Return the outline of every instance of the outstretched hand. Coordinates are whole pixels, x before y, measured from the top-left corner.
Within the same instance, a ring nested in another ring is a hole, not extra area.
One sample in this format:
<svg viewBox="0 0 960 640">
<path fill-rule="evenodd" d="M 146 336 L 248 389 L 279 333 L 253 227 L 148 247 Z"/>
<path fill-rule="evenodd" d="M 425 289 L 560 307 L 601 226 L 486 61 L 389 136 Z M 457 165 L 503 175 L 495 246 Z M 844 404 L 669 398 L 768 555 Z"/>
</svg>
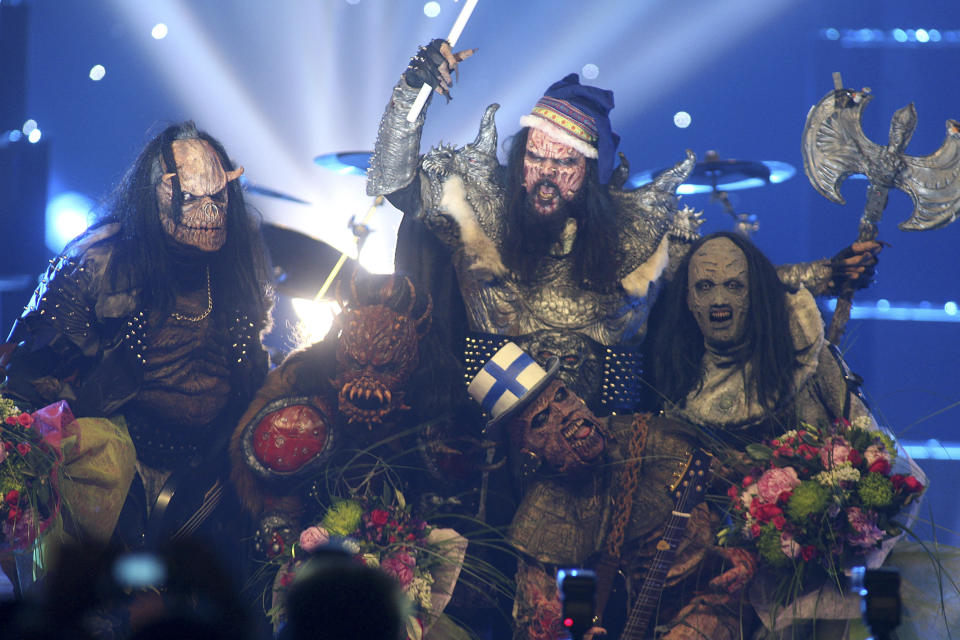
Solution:
<svg viewBox="0 0 960 640">
<path fill-rule="evenodd" d="M 864 242 L 856 242 L 836 254 L 831 260 L 832 272 L 829 288 L 831 292 L 838 293 L 844 289 L 861 289 L 867 287 L 872 281 L 878 261 L 878 255 L 885 244 L 877 241 L 866 241 Z"/>
<path fill-rule="evenodd" d="M 722 574 L 713 578 L 709 583 L 711 587 L 732 594 L 741 590 L 752 580 L 756 573 L 757 565 L 756 559 L 747 549 L 720 547 L 715 551 L 727 560 L 732 566 Z"/>
<path fill-rule="evenodd" d="M 458 66 L 460 62 L 473 55 L 478 49 L 469 49 L 454 53 L 449 43 L 442 39 L 435 39 L 427 45 L 419 47 L 416 55 L 412 58 L 404 74 L 404 79 L 411 88 L 418 89 L 424 84 L 432 85 L 438 93 L 450 99 L 450 88 L 454 82 L 451 72 L 458 75 Z"/>
</svg>

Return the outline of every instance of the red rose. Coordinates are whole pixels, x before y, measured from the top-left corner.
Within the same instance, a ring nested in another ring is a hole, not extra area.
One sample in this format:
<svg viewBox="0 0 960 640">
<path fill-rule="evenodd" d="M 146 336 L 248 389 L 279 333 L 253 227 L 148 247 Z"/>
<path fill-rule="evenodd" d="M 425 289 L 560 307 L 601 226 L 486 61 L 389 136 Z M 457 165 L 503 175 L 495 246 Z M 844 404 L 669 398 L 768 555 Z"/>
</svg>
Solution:
<svg viewBox="0 0 960 640">
<path fill-rule="evenodd" d="M 891 465 L 889 461 L 883 458 L 878 458 L 868 467 L 868 472 L 879 473 L 883 475 L 887 475 L 891 469 Z"/>
<path fill-rule="evenodd" d="M 751 476 L 749 475 L 743 479 L 742 484 L 743 487 L 746 488 L 756 480 Z"/>
<path fill-rule="evenodd" d="M 804 561 L 808 561 L 816 557 L 817 553 L 816 548 L 812 545 L 807 545 L 801 548 L 801 556 Z"/>
<path fill-rule="evenodd" d="M 775 517 L 782 514 L 782 509 L 774 504 L 762 504 L 758 506 L 756 515 L 757 519 L 764 523 L 768 522 Z"/>
<path fill-rule="evenodd" d="M 394 535 L 390 535 L 388 538 L 388 542 L 391 544 L 395 543 L 397 540 L 396 536 Z"/>
<path fill-rule="evenodd" d="M 904 486 L 906 476 L 899 474 L 895 474 L 890 477 L 894 490 L 898 491 L 902 489 Z"/>
<path fill-rule="evenodd" d="M 792 495 L 793 491 L 784 491 L 779 494 L 777 500 L 777 504 L 786 504 L 789 500 Z"/>
<path fill-rule="evenodd" d="M 7 515 L 7 522 L 12 523 L 16 521 L 20 514 L 20 510 L 15 507 L 11 507 Z"/>
<path fill-rule="evenodd" d="M 737 487 L 734 485 L 732 485 L 728 488 L 727 493 L 728 497 L 735 500 L 738 496 L 739 492 Z"/>
<path fill-rule="evenodd" d="M 762 530 L 760 525 L 756 523 L 751 525 L 750 531 L 753 538 L 758 538 L 761 534 Z"/>
<path fill-rule="evenodd" d="M 377 526 L 382 526 L 386 524 L 389 519 L 389 515 L 387 511 L 380 509 L 375 509 L 370 514 L 372 523 Z"/>
<path fill-rule="evenodd" d="M 32 424 L 33 420 L 31 415 L 27 413 L 22 413 L 17 419 L 19 424 L 24 427 L 28 427 Z"/>
<path fill-rule="evenodd" d="M 18 452 L 21 456 L 26 456 L 30 452 L 31 448 L 30 444 L 26 443 L 19 443 L 15 446 Z"/>
<path fill-rule="evenodd" d="M 773 518 L 773 524 L 777 530 L 782 530 L 786 524 L 786 518 L 782 515 L 778 515 Z"/>
<path fill-rule="evenodd" d="M 8 491 L 4 497 L 4 501 L 8 504 L 12 505 L 16 505 L 19 500 L 19 491 L 15 489 Z"/>
<path fill-rule="evenodd" d="M 848 460 L 855 466 L 859 465 L 862 461 L 862 457 L 860 453 L 855 449 L 851 449 L 848 455 Z"/>
<path fill-rule="evenodd" d="M 924 490 L 924 486 L 913 476 L 907 476 L 904 480 L 904 484 L 907 490 L 911 492 L 920 492 Z"/>
<path fill-rule="evenodd" d="M 12 425 L 13 426 L 17 426 L 19 423 L 16 416 L 8 416 L 5 420 L 6 424 Z"/>
</svg>

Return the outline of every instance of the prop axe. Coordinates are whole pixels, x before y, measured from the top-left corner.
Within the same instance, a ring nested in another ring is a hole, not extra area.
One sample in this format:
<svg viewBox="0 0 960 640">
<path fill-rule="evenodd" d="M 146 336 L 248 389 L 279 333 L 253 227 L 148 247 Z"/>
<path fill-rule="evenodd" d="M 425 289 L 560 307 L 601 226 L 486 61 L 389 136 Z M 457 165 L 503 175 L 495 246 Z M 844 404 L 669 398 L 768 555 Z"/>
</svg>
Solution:
<svg viewBox="0 0 960 640">
<path fill-rule="evenodd" d="M 805 172 L 812 185 L 821 195 L 838 204 L 846 204 L 838 188 L 852 174 L 864 174 L 869 181 L 866 204 L 859 225 L 858 241 L 876 240 L 880 220 L 887 202 L 889 189 L 898 188 L 911 196 L 914 206 L 911 217 L 898 225 L 902 231 L 921 231 L 942 227 L 956 220 L 960 206 L 960 123 L 951 119 L 946 122 L 946 138 L 940 148 L 930 155 L 917 157 L 902 153 L 916 128 L 917 116 L 912 103 L 898 110 L 891 121 L 888 146 L 874 144 L 864 135 L 861 124 L 862 111 L 873 97 L 868 88 L 858 91 L 843 88 L 839 73 L 834 73 L 834 89 L 810 109 L 802 135 L 802 151 Z M 835 344 L 843 332 L 849 317 L 853 288 L 848 285 L 839 296 L 827 338 Z"/>
</svg>

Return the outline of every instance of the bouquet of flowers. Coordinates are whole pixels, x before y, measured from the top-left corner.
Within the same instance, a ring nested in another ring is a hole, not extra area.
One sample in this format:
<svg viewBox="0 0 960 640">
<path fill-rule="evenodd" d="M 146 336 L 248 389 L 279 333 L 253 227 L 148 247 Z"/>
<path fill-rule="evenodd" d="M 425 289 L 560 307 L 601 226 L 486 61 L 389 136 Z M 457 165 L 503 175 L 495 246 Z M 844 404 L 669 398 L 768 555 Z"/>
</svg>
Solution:
<svg viewBox="0 0 960 640">
<path fill-rule="evenodd" d="M 839 421 L 825 428 L 804 424 L 766 443 L 748 445 L 747 452 L 753 466 L 740 484 L 729 487 L 730 511 L 734 524 L 720 532 L 720 544 L 750 548 L 757 554 L 761 565 L 780 571 L 799 571 L 803 563 L 817 563 L 834 579 L 853 563 L 863 564 L 867 553 L 880 547 L 881 543 L 902 533 L 902 524 L 895 519 L 910 503 L 918 499 L 925 488 L 914 475 L 892 473 L 896 452 L 895 442 L 885 433 L 869 428 L 868 420 L 853 423 Z"/>
<path fill-rule="evenodd" d="M 31 414 L 20 410 L 12 400 L 0 396 L 0 552 L 24 551 L 30 549 L 40 534 L 47 529 L 59 511 L 60 504 L 57 489 L 57 473 L 61 459 L 59 444 L 64 424 L 74 421 L 65 402 L 59 402 Z"/>
<path fill-rule="evenodd" d="M 319 522 L 302 530 L 298 542 L 283 550 L 278 559 L 284 563 L 274 582 L 273 605 L 270 614 L 275 624 L 284 618 L 282 605 L 285 594 L 305 556 L 326 545 L 335 544 L 352 553 L 357 561 L 379 569 L 396 579 L 411 605 L 411 612 L 407 621 L 407 636 L 412 640 L 420 640 L 426 630 L 442 613 L 449 600 L 463 563 L 467 541 L 454 530 L 435 528 L 413 515 L 401 492 L 395 490 L 393 499 L 376 498 L 340 499 L 330 505 Z"/>
</svg>

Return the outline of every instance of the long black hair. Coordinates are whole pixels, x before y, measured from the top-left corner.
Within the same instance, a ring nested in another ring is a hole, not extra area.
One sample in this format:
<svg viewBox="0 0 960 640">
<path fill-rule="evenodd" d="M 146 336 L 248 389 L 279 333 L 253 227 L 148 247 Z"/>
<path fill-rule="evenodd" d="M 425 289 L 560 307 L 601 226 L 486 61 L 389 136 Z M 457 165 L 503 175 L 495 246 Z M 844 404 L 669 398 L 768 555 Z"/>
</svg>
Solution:
<svg viewBox="0 0 960 640">
<path fill-rule="evenodd" d="M 793 375 L 798 363 L 791 338 L 786 298 L 787 288 L 780 280 L 773 265 L 760 250 L 740 235 L 728 232 L 717 232 L 699 239 L 692 246 L 680 264 L 673 279 L 665 288 L 654 305 L 649 320 L 646 347 L 648 367 L 653 388 L 666 402 L 682 406 L 688 394 L 702 386 L 702 360 L 705 350 L 703 335 L 687 303 L 689 262 L 696 251 L 708 241 L 718 238 L 729 238 L 744 254 L 748 263 L 750 305 L 748 310 L 745 338 L 748 345 L 747 358 L 752 364 L 753 379 L 747 381 L 747 390 L 754 389 L 761 405 L 772 412 L 778 401 L 793 396 Z"/>
<path fill-rule="evenodd" d="M 616 287 L 619 280 L 617 271 L 619 266 L 617 210 L 606 185 L 600 184 L 596 159 L 587 158 L 583 187 L 571 204 L 578 226 L 573 248 L 574 265 L 573 274 L 577 283 L 586 288 L 608 292 Z M 529 128 L 523 128 L 514 136 L 508 153 L 506 198 L 502 234 L 503 242 L 502 251 L 504 263 L 524 281 L 531 281 L 536 275 L 536 268 L 544 252 L 536 234 L 544 232 L 524 222 L 527 203 L 527 193 L 524 186 L 523 167 Z M 547 237 L 550 243 L 556 238 Z"/>
<path fill-rule="evenodd" d="M 201 139 L 207 141 L 217 153 L 226 172 L 235 168 L 220 142 L 188 121 L 169 126 L 147 144 L 111 194 L 95 227 L 113 223 L 120 225 L 119 233 L 109 239 L 116 244 L 107 273 L 112 285 L 118 288 L 135 284 L 141 288 L 143 305 L 164 314 L 172 311 L 178 293 L 174 264 L 160 220 L 156 189 L 163 172 L 161 158 L 175 139 Z M 272 299 L 270 270 L 259 229 L 259 218 L 247 208 L 239 181 L 234 179 L 228 185 L 227 233 L 224 246 L 209 259 L 215 313 L 239 313 L 253 323 L 258 334 L 267 328 Z"/>
</svg>

